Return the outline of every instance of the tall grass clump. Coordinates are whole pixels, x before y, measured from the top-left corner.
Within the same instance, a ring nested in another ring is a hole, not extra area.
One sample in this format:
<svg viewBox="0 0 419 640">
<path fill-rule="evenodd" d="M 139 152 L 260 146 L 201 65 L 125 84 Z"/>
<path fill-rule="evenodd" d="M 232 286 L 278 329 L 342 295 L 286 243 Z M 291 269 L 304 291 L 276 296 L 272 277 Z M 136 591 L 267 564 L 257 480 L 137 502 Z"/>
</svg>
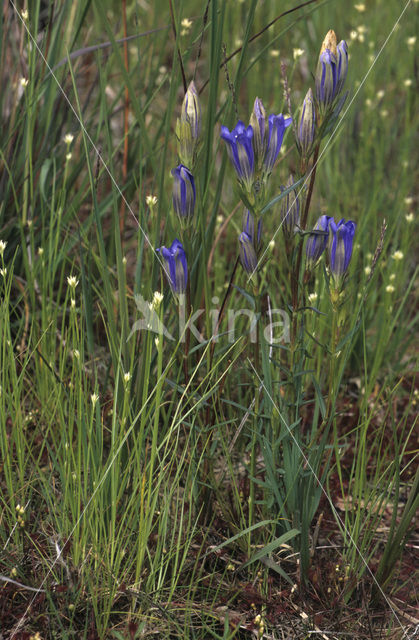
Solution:
<svg viewBox="0 0 419 640">
<path fill-rule="evenodd" d="M 416 622 L 417 594 L 412 576 L 415 514 L 419 505 L 415 430 L 417 426 L 414 347 L 417 290 L 414 257 L 417 104 L 415 91 L 415 2 L 342 5 L 336 0 L 310 0 L 299 5 L 251 2 L 97 2 L 35 2 L 4 5 L 0 43 L 2 90 L 0 97 L 0 444 L 1 450 L 0 627 L 6 638 L 134 638 L 151 635 L 174 638 L 305 637 L 312 633 L 378 638 L 407 637 Z"/>
</svg>

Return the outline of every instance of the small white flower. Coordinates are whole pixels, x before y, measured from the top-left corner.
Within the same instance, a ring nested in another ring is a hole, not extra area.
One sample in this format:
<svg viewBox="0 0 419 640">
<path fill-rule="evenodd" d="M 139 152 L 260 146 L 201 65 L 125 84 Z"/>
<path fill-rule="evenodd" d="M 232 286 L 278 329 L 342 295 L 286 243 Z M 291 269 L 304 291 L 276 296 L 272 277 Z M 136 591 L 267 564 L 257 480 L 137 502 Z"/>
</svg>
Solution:
<svg viewBox="0 0 419 640">
<path fill-rule="evenodd" d="M 68 163 L 70 161 L 72 157 L 72 153 L 70 152 L 66 154 L 65 158 Z"/>
<path fill-rule="evenodd" d="M 158 200 L 156 196 L 151 194 L 146 196 L 146 204 L 150 207 L 154 206 L 157 204 Z"/>
<path fill-rule="evenodd" d="M 2 258 L 7 245 L 7 242 L 2 240 L 0 240 L 0 258 Z"/>
<path fill-rule="evenodd" d="M 404 198 L 404 201 L 407 206 L 410 206 L 413 202 L 413 198 L 412 196 L 408 196 Z"/>
<path fill-rule="evenodd" d="M 24 88 L 26 88 L 29 83 L 29 80 L 27 78 L 23 77 L 21 77 L 19 82 L 21 87 Z"/>
<path fill-rule="evenodd" d="M 24 21 L 27 21 L 29 17 L 28 12 L 27 10 L 23 10 L 21 13 L 21 16 Z"/>
<path fill-rule="evenodd" d="M 125 266 L 127 263 L 127 259 L 125 255 L 122 259 L 122 262 Z"/>
<path fill-rule="evenodd" d="M 380 114 L 382 118 L 386 118 L 389 114 L 389 111 L 386 109 L 381 109 L 380 112 Z"/>
<path fill-rule="evenodd" d="M 161 341 L 159 337 L 155 337 L 154 341 L 155 343 L 156 348 L 159 349 L 159 348 Z"/>
<path fill-rule="evenodd" d="M 1 268 L 0 271 L 0 275 L 5 278 L 7 274 L 7 269 L 5 268 Z"/>
<path fill-rule="evenodd" d="M 361 34 L 365 34 L 367 31 L 367 27 L 364 25 L 359 25 L 357 28 L 358 33 Z"/>
<path fill-rule="evenodd" d="M 368 97 L 365 101 L 365 104 L 369 109 L 372 105 L 372 100 L 369 98 Z"/>
<path fill-rule="evenodd" d="M 390 281 L 394 281 L 396 277 L 396 273 L 395 275 L 394 273 L 390 275 L 389 278 Z"/>
<path fill-rule="evenodd" d="M 74 358 L 79 359 L 80 359 L 80 353 L 78 349 L 75 349 L 73 352 Z"/>
<path fill-rule="evenodd" d="M 365 41 L 365 37 L 363 33 L 358 33 L 358 41 L 362 43 Z"/>
<path fill-rule="evenodd" d="M 70 304 L 72 309 L 75 309 L 76 305 L 76 302 L 74 298 L 72 298 Z"/>
<path fill-rule="evenodd" d="M 44 251 L 43 247 L 39 247 L 38 250 L 38 255 L 41 256 L 43 255 Z"/>
<path fill-rule="evenodd" d="M 67 279 L 68 286 L 72 289 L 75 289 L 79 283 L 79 282 L 75 276 L 68 276 Z"/>
<path fill-rule="evenodd" d="M 99 398 L 98 394 L 94 393 L 92 394 L 91 395 L 91 400 L 93 407 L 95 406 Z"/>
<path fill-rule="evenodd" d="M 293 56 L 294 60 L 296 60 L 302 56 L 304 54 L 304 50 L 300 48 L 294 48 L 293 51 Z"/>
<path fill-rule="evenodd" d="M 396 250 L 392 256 L 393 259 L 397 261 L 401 261 L 404 257 L 404 255 L 402 251 L 398 250 Z"/>
<path fill-rule="evenodd" d="M 389 293 L 393 293 L 395 291 L 395 287 L 392 285 L 390 284 L 386 286 L 386 292 Z"/>
<path fill-rule="evenodd" d="M 382 89 L 378 91 L 376 95 L 379 100 L 383 98 L 385 94 L 385 91 Z"/>
<path fill-rule="evenodd" d="M 413 82 L 414 81 L 410 78 L 406 78 L 403 83 L 405 87 L 409 87 L 412 86 Z"/>
<path fill-rule="evenodd" d="M 268 244 L 270 250 L 273 250 L 275 246 L 275 241 L 273 239 L 269 242 L 269 246 Z"/>
<path fill-rule="evenodd" d="M 270 52 L 271 57 L 276 58 L 278 58 L 280 54 L 280 51 L 277 49 L 271 49 Z"/>
<path fill-rule="evenodd" d="M 152 303 L 152 308 L 153 310 L 157 310 L 159 307 L 163 300 L 163 294 L 158 291 L 155 291 L 153 295 L 153 299 L 151 305 Z"/>
<path fill-rule="evenodd" d="M 130 372 L 126 372 L 125 374 L 124 372 L 124 383 L 127 384 L 128 384 L 131 378 L 131 374 Z"/>
<path fill-rule="evenodd" d="M 370 266 L 366 266 L 364 270 L 365 275 L 369 276 L 371 272 L 371 268 Z"/>
<path fill-rule="evenodd" d="M 416 36 L 412 36 L 406 39 L 406 43 L 409 49 L 413 49 L 414 46 L 416 42 Z"/>
<path fill-rule="evenodd" d="M 318 297 L 318 293 L 317 292 L 313 292 L 309 294 L 308 299 L 311 304 L 313 304 L 317 301 Z"/>
<path fill-rule="evenodd" d="M 414 213 L 412 212 L 410 213 L 405 215 L 405 218 L 408 224 L 410 224 L 414 219 Z"/>
<path fill-rule="evenodd" d="M 352 30 L 350 33 L 350 39 L 353 40 L 357 39 L 358 35 L 358 32 L 356 30 Z"/>
<path fill-rule="evenodd" d="M 65 144 L 70 145 L 72 142 L 74 138 L 74 136 L 70 133 L 69 133 L 64 136 L 64 140 Z"/>
<path fill-rule="evenodd" d="M 187 35 L 189 32 L 192 25 L 192 21 L 190 19 L 186 18 L 183 18 L 181 22 L 182 29 L 181 32 L 181 36 Z"/>
<path fill-rule="evenodd" d="M 365 12 L 366 8 L 365 4 L 363 3 L 359 3 L 361 4 L 355 4 L 354 7 L 356 11 L 361 12 L 359 13 Z"/>
</svg>

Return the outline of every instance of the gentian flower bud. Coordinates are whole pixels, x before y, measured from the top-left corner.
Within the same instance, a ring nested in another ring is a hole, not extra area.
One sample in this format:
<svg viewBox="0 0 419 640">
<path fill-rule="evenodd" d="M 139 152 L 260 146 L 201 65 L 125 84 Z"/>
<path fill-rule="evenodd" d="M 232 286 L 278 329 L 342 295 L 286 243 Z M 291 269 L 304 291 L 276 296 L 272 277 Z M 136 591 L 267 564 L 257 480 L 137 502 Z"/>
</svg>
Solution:
<svg viewBox="0 0 419 640">
<path fill-rule="evenodd" d="M 333 275 L 338 282 L 344 275 L 348 268 L 352 254 L 354 236 L 356 228 L 356 223 L 352 221 L 345 222 L 345 219 L 341 219 L 337 225 L 332 217 L 329 224 L 328 259 L 331 271 Z"/>
<path fill-rule="evenodd" d="M 315 77 L 315 87 L 317 100 L 322 111 L 326 111 L 333 101 L 336 93 L 337 79 L 337 59 L 334 53 L 330 49 L 326 49 L 320 54 Z"/>
<path fill-rule="evenodd" d="M 182 164 L 193 168 L 195 163 L 197 150 L 201 128 L 202 119 L 199 99 L 194 82 L 191 82 L 185 95 L 182 106 L 181 115 L 176 124 L 176 136 L 178 140 L 178 154 Z"/>
<path fill-rule="evenodd" d="M 252 274 L 255 270 L 257 266 L 257 257 L 254 245 L 251 237 L 244 231 L 240 234 L 239 238 L 240 260 L 243 268 L 248 274 Z"/>
<path fill-rule="evenodd" d="M 268 126 L 269 126 L 266 145 L 266 150 L 263 163 L 265 171 L 269 175 L 272 170 L 279 153 L 283 140 L 285 129 L 292 123 L 292 117 L 286 118 L 281 114 L 276 115 L 271 114 L 268 119 Z"/>
<path fill-rule="evenodd" d="M 300 202 L 296 190 L 292 190 L 283 198 L 281 206 L 281 215 L 282 225 L 285 236 L 289 238 L 295 233 L 300 221 Z M 291 187 L 294 183 L 293 177 L 291 174 L 285 188 Z"/>
<path fill-rule="evenodd" d="M 307 92 L 303 105 L 297 132 L 299 145 L 303 156 L 308 156 L 312 148 L 315 135 L 315 122 L 316 118 L 315 111 L 313 94 L 311 88 Z"/>
<path fill-rule="evenodd" d="M 348 68 L 348 47 L 346 41 L 342 40 L 337 47 L 337 77 L 336 96 L 340 93 L 342 89 L 346 79 Z"/>
<path fill-rule="evenodd" d="M 185 293 L 186 289 L 188 274 L 186 255 L 182 243 L 177 239 L 175 239 L 170 247 L 171 248 L 162 247 L 156 250 L 162 253 L 161 254 L 165 262 L 165 269 L 171 289 L 176 294 L 180 294 Z"/>
<path fill-rule="evenodd" d="M 328 242 L 329 222 L 332 218 L 330 216 L 322 215 L 317 221 L 312 233 L 309 234 L 306 244 L 306 263 L 309 270 L 313 269 L 317 263 L 325 249 Z M 314 233 L 317 231 L 322 233 Z"/>
<path fill-rule="evenodd" d="M 192 139 L 198 140 L 201 130 L 202 120 L 201 107 L 198 94 L 193 80 L 189 85 L 189 86 L 184 98 L 181 111 L 181 121 L 189 123 L 191 127 Z"/>
<path fill-rule="evenodd" d="M 258 252 L 261 244 L 262 226 L 262 219 L 259 219 L 257 227 L 257 238 L 255 238 L 255 224 L 254 217 L 249 210 L 245 209 L 243 213 L 242 225 L 243 231 L 250 237 L 255 248 L 256 252 Z"/>
<path fill-rule="evenodd" d="M 250 125 L 246 128 L 243 122 L 239 120 L 235 128 L 230 132 L 227 127 L 221 126 L 221 136 L 227 144 L 227 152 L 235 170 L 239 181 L 250 194 L 253 183 L 255 163 L 254 160 L 254 154 L 252 142 L 253 136 L 253 129 Z"/>
<path fill-rule="evenodd" d="M 189 221 L 192 217 L 194 212 L 196 193 L 194 179 L 193 175 L 186 166 L 181 164 L 172 170 L 171 173 L 174 179 L 173 185 L 172 198 L 174 210 L 181 220 Z"/>
<path fill-rule="evenodd" d="M 261 99 L 255 98 L 254 107 L 250 119 L 250 124 L 253 130 L 253 146 L 255 158 L 255 164 L 258 171 L 261 169 L 266 150 L 266 143 L 267 141 L 266 136 L 267 124 L 266 113 Z"/>
</svg>

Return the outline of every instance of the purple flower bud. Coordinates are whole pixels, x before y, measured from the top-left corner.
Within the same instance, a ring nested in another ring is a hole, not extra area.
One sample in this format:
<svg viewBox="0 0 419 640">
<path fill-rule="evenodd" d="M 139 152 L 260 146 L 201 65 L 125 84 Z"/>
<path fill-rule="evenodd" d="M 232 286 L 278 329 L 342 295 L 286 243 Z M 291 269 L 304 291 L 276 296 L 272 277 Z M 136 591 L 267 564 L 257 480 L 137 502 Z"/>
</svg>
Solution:
<svg viewBox="0 0 419 640">
<path fill-rule="evenodd" d="M 346 273 L 351 259 L 353 247 L 353 243 L 356 227 L 356 223 L 352 221 L 345 222 L 345 219 L 340 220 L 337 225 L 332 217 L 329 222 L 328 260 L 332 274 L 338 281 Z"/>
<path fill-rule="evenodd" d="M 186 166 L 181 164 L 172 170 L 171 173 L 174 179 L 173 185 L 172 198 L 174 210 L 181 219 L 188 219 L 192 218 L 194 212 L 196 193 L 193 175 Z"/>
<path fill-rule="evenodd" d="M 308 269 L 313 269 L 317 263 L 325 249 L 328 241 L 329 222 L 332 218 L 330 216 L 322 215 L 317 221 L 312 233 L 309 234 L 306 244 L 306 263 Z"/>
<path fill-rule="evenodd" d="M 245 209 L 243 213 L 242 226 L 244 232 L 251 238 L 252 242 L 255 247 L 256 253 L 259 249 L 261 244 L 262 226 L 262 219 L 259 219 L 257 227 L 257 236 L 256 241 L 254 236 L 255 234 L 255 224 L 254 217 L 249 210 Z"/>
<path fill-rule="evenodd" d="M 311 88 L 307 92 L 303 105 L 298 130 L 298 141 L 300 146 L 301 152 L 303 156 L 308 156 L 312 148 L 315 135 L 315 122 L 316 118 L 315 111 L 313 94 Z"/>
<path fill-rule="evenodd" d="M 267 137 L 266 150 L 263 163 L 266 172 L 269 174 L 272 170 L 279 153 L 283 140 L 285 129 L 292 123 L 292 118 L 286 118 L 281 114 L 276 115 L 271 114 L 268 119 L 269 128 Z"/>
<path fill-rule="evenodd" d="M 283 231 L 286 237 L 293 236 L 300 222 L 300 202 L 296 190 L 292 190 L 281 200 L 281 218 Z M 293 176 L 291 174 L 286 185 L 286 189 L 290 187 L 294 184 Z"/>
<path fill-rule="evenodd" d="M 337 59 L 334 53 L 329 49 L 325 49 L 320 55 L 315 77 L 315 83 L 316 97 L 320 107 L 324 112 L 331 105 L 336 95 L 337 77 Z"/>
<path fill-rule="evenodd" d="M 227 152 L 236 172 L 239 181 L 243 183 L 249 193 L 252 187 L 254 174 L 254 154 L 252 142 L 253 136 L 253 129 L 250 125 L 246 128 L 243 122 L 239 120 L 235 128 L 230 132 L 228 128 L 224 126 L 221 127 L 221 136 L 227 144 Z"/>
<path fill-rule="evenodd" d="M 348 68 L 348 47 L 346 41 L 342 40 L 337 47 L 337 77 L 336 96 L 340 93 L 342 89 L 346 79 Z"/>
<path fill-rule="evenodd" d="M 267 124 L 266 113 L 261 99 L 255 98 L 254 107 L 251 115 L 250 122 L 254 133 L 253 140 L 253 144 L 255 159 L 257 170 L 260 170 L 266 149 L 266 136 Z"/>
<path fill-rule="evenodd" d="M 257 257 L 255 249 L 253 243 L 252 238 L 244 231 L 240 234 L 239 238 L 240 260 L 243 268 L 248 274 L 252 274 L 256 270 L 257 264 Z"/>
<path fill-rule="evenodd" d="M 185 293 L 186 289 L 188 274 L 186 255 L 182 243 L 177 239 L 175 239 L 170 248 L 162 247 L 156 250 L 162 253 L 161 254 L 165 262 L 165 270 L 170 285 L 174 293 L 179 294 Z"/>
</svg>

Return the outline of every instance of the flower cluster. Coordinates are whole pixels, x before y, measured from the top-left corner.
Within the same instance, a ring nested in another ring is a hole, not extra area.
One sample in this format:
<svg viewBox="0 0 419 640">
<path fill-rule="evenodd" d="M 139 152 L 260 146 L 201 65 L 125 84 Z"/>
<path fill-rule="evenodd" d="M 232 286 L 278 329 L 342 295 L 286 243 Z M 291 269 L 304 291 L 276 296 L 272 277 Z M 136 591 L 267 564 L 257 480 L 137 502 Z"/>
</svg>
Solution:
<svg viewBox="0 0 419 640">
<path fill-rule="evenodd" d="M 197 90 L 193 80 L 189 86 L 183 100 L 180 117 L 177 121 L 176 128 L 176 134 L 178 145 L 178 155 L 181 163 L 171 170 L 171 174 L 173 178 L 172 197 L 173 209 L 179 219 L 182 229 L 188 229 L 193 219 L 196 200 L 196 192 L 195 179 L 193 173 L 199 147 L 202 119 L 201 107 Z M 187 257 L 182 243 L 176 238 L 168 249 L 164 246 L 158 249 L 164 260 L 166 274 L 171 288 L 174 294 L 185 294 L 188 278 Z"/>
<path fill-rule="evenodd" d="M 348 67 L 348 50 L 347 43 L 343 40 L 337 44 L 337 39 L 334 31 L 330 30 L 326 36 L 322 45 L 319 57 L 315 78 L 315 86 L 316 96 L 319 107 L 321 113 L 326 113 L 333 104 L 336 98 L 341 92 L 347 75 Z"/>
<path fill-rule="evenodd" d="M 258 209 L 263 201 L 265 184 L 273 169 L 281 148 L 286 128 L 291 124 L 291 117 L 286 118 L 281 114 L 267 116 L 261 99 L 256 98 L 248 127 L 240 120 L 231 131 L 225 126 L 221 126 L 221 138 L 226 142 L 228 155 L 236 173 L 242 199 L 249 208 Z"/>
<path fill-rule="evenodd" d="M 346 221 L 342 218 L 337 224 L 333 217 L 323 215 L 317 221 L 313 231 L 309 234 L 306 246 L 306 265 L 309 272 L 316 266 L 325 250 L 327 254 L 327 261 L 333 278 L 337 288 L 341 285 L 350 263 L 353 247 L 354 236 L 357 224 L 353 221 Z"/>
<path fill-rule="evenodd" d="M 227 153 L 235 171 L 238 183 L 240 196 L 246 207 L 243 223 L 243 230 L 239 237 L 239 252 L 241 263 L 246 273 L 251 274 L 256 270 L 258 261 L 258 254 L 261 247 L 261 220 L 259 220 L 260 211 L 265 203 L 265 187 L 268 179 L 271 174 L 280 151 L 286 129 L 291 123 L 291 117 L 286 118 L 281 114 L 271 114 L 267 116 L 262 100 L 256 97 L 248 127 L 241 119 L 231 131 L 225 126 L 221 126 L 221 137 L 226 144 Z"/>
</svg>

